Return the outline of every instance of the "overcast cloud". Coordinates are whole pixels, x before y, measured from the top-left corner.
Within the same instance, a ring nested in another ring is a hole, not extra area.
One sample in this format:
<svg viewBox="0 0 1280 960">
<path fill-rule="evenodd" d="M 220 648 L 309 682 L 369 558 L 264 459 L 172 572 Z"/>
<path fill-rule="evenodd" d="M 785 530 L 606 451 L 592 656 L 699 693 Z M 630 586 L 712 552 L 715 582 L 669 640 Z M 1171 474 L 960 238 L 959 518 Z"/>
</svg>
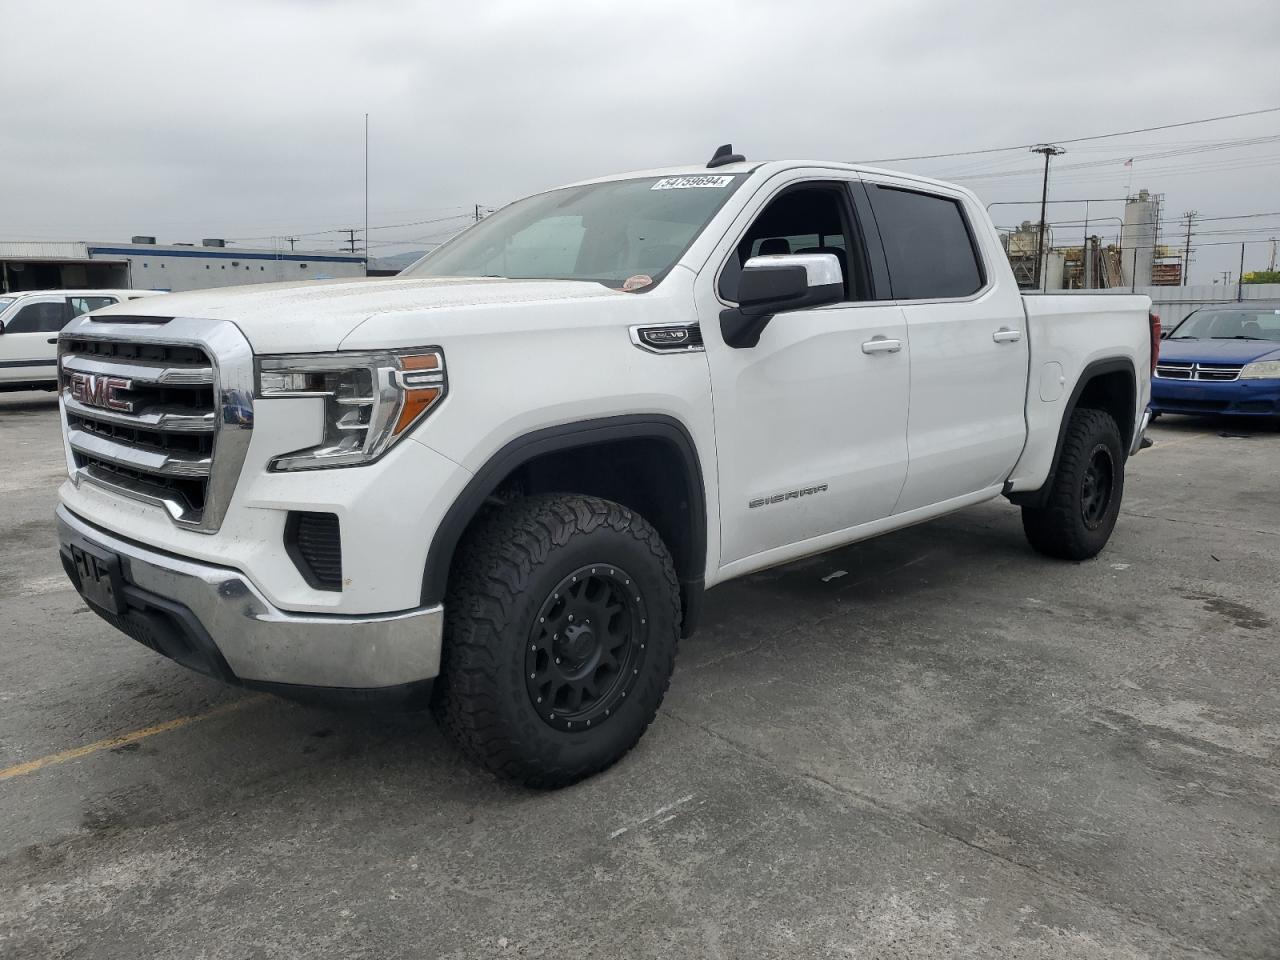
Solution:
<svg viewBox="0 0 1280 960">
<path fill-rule="evenodd" d="M 362 223 L 363 114 L 371 114 L 371 224 L 449 217 L 476 203 L 493 206 L 556 183 L 623 170 L 701 161 L 726 140 L 752 158 L 872 159 L 1075 137 L 1280 105 L 1280 4 L 1272 2 L 990 3 L 793 0 L 789 3 L 355 2 L 300 0 L 99 3 L 76 0 L 0 0 L 0 239 L 115 239 L 146 232 L 166 241 L 299 235 Z M 1279 142 L 1121 167 L 1123 157 L 1209 141 L 1280 134 L 1280 113 L 1071 147 L 1050 194 L 1057 198 L 1117 197 L 1143 186 L 1166 194 L 1166 216 L 1194 207 L 1207 216 L 1280 211 Z M 1032 169 L 1039 158 L 1012 153 L 892 165 L 943 177 Z M 374 231 L 374 254 L 423 245 L 454 227 L 456 221 Z M 1040 180 L 1034 175 L 965 181 L 988 202 L 1038 198 Z M 1192 279 L 1237 266 L 1238 249 L 1204 246 Z M 994 207 L 998 224 L 1035 217 L 1035 209 Z M 1078 219 L 1083 207 L 1058 205 L 1049 219 Z M 1260 243 L 1250 251 L 1250 267 L 1264 266 L 1270 250 Z M 307 246 L 334 247 L 336 233 L 307 237 Z M 1112 164 L 1070 172 L 1065 164 L 1103 159 Z M 1093 215 L 1119 215 L 1122 204 L 1095 205 Z M 1273 235 L 1205 235 L 1215 243 Z"/>
</svg>

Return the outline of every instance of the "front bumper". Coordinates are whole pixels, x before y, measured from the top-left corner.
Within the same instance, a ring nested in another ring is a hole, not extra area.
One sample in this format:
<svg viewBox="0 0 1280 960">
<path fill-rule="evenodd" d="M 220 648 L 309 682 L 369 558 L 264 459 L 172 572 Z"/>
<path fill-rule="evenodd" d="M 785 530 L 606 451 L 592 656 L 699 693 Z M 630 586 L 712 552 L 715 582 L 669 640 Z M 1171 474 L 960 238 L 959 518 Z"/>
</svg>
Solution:
<svg viewBox="0 0 1280 960">
<path fill-rule="evenodd" d="M 1280 416 L 1280 381 L 1270 379 L 1240 380 L 1223 382 L 1174 380 L 1155 377 L 1152 384 L 1151 408 L 1158 413 L 1217 414 L 1248 416 Z"/>
<path fill-rule="evenodd" d="M 114 614 L 91 603 L 91 609 L 125 633 L 183 665 L 225 681 L 252 686 L 319 688 L 341 691 L 404 689 L 435 677 L 439 669 L 443 608 L 439 605 L 386 614 L 351 616 L 289 613 L 272 605 L 250 581 L 236 570 L 166 554 L 106 532 L 59 505 L 56 514 L 61 556 L 69 577 L 82 594 L 80 575 L 71 559 L 71 545 L 107 552 L 119 557 L 122 613 Z"/>
</svg>

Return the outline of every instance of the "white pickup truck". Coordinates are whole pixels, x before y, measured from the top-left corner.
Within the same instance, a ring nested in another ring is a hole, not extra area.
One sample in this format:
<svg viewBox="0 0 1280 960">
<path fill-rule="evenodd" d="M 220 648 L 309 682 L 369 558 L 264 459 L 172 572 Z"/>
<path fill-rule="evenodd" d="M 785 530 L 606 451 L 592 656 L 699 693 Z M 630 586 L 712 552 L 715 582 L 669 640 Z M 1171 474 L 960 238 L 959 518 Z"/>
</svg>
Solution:
<svg viewBox="0 0 1280 960">
<path fill-rule="evenodd" d="M 655 715 L 672 675 L 677 639 L 694 631 L 703 590 L 721 582 L 1004 496 L 1021 506 L 1029 543 L 1044 554 L 1080 561 L 1103 549 L 1119 514 L 1126 460 L 1142 443 L 1159 328 L 1145 296 L 1021 296 L 984 208 L 968 190 L 920 177 L 831 162 L 748 162 L 723 147 L 707 166 L 620 175 L 551 190 L 508 205 L 392 279 L 279 284 L 178 294 L 118 305 L 75 320 L 61 333 L 59 370 L 67 472 L 57 516 L 64 568 L 91 607 L 117 628 L 182 664 L 226 681 L 288 694 L 431 703 L 446 730 L 491 771 L 536 786 L 561 786 L 603 769 L 633 747 Z"/>
</svg>

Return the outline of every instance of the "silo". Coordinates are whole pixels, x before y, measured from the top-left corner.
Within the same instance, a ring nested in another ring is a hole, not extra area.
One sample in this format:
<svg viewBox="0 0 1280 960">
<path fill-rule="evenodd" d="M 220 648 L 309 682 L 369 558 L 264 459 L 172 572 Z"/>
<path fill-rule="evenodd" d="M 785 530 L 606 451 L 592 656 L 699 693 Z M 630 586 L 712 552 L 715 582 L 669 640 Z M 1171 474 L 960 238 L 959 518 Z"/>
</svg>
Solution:
<svg viewBox="0 0 1280 960">
<path fill-rule="evenodd" d="M 1120 258 L 1123 285 L 1130 287 L 1134 285 L 1143 286 L 1151 284 L 1159 215 L 1159 200 L 1143 188 L 1137 195 L 1126 200 L 1120 244 Z"/>
</svg>

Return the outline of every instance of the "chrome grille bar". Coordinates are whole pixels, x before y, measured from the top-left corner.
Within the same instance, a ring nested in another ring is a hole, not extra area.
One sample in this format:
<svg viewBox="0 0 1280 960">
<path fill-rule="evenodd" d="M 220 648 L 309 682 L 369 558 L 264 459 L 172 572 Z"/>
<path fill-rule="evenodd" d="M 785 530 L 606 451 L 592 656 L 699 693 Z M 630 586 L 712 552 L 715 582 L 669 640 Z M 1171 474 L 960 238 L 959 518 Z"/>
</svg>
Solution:
<svg viewBox="0 0 1280 960">
<path fill-rule="evenodd" d="M 140 445 L 123 443 L 71 426 L 67 432 L 68 443 L 74 451 L 110 463 L 144 473 L 172 477 L 205 478 L 210 475 L 212 457 L 174 452 Z"/>
<path fill-rule="evenodd" d="M 129 361 L 103 360 L 67 352 L 61 359 L 62 371 L 93 375 L 114 376 L 144 383 L 172 386 L 204 386 L 214 384 L 214 372 L 211 366 L 191 367 L 176 367 L 160 363 L 151 363 L 144 361 Z"/>
<path fill-rule="evenodd" d="M 217 429 L 213 411 L 202 411 L 186 407 L 157 407 L 144 410 L 138 413 L 125 413 L 89 406 L 74 399 L 65 388 L 61 394 L 67 413 L 84 419 L 118 426 L 172 433 L 210 433 Z"/>
</svg>

